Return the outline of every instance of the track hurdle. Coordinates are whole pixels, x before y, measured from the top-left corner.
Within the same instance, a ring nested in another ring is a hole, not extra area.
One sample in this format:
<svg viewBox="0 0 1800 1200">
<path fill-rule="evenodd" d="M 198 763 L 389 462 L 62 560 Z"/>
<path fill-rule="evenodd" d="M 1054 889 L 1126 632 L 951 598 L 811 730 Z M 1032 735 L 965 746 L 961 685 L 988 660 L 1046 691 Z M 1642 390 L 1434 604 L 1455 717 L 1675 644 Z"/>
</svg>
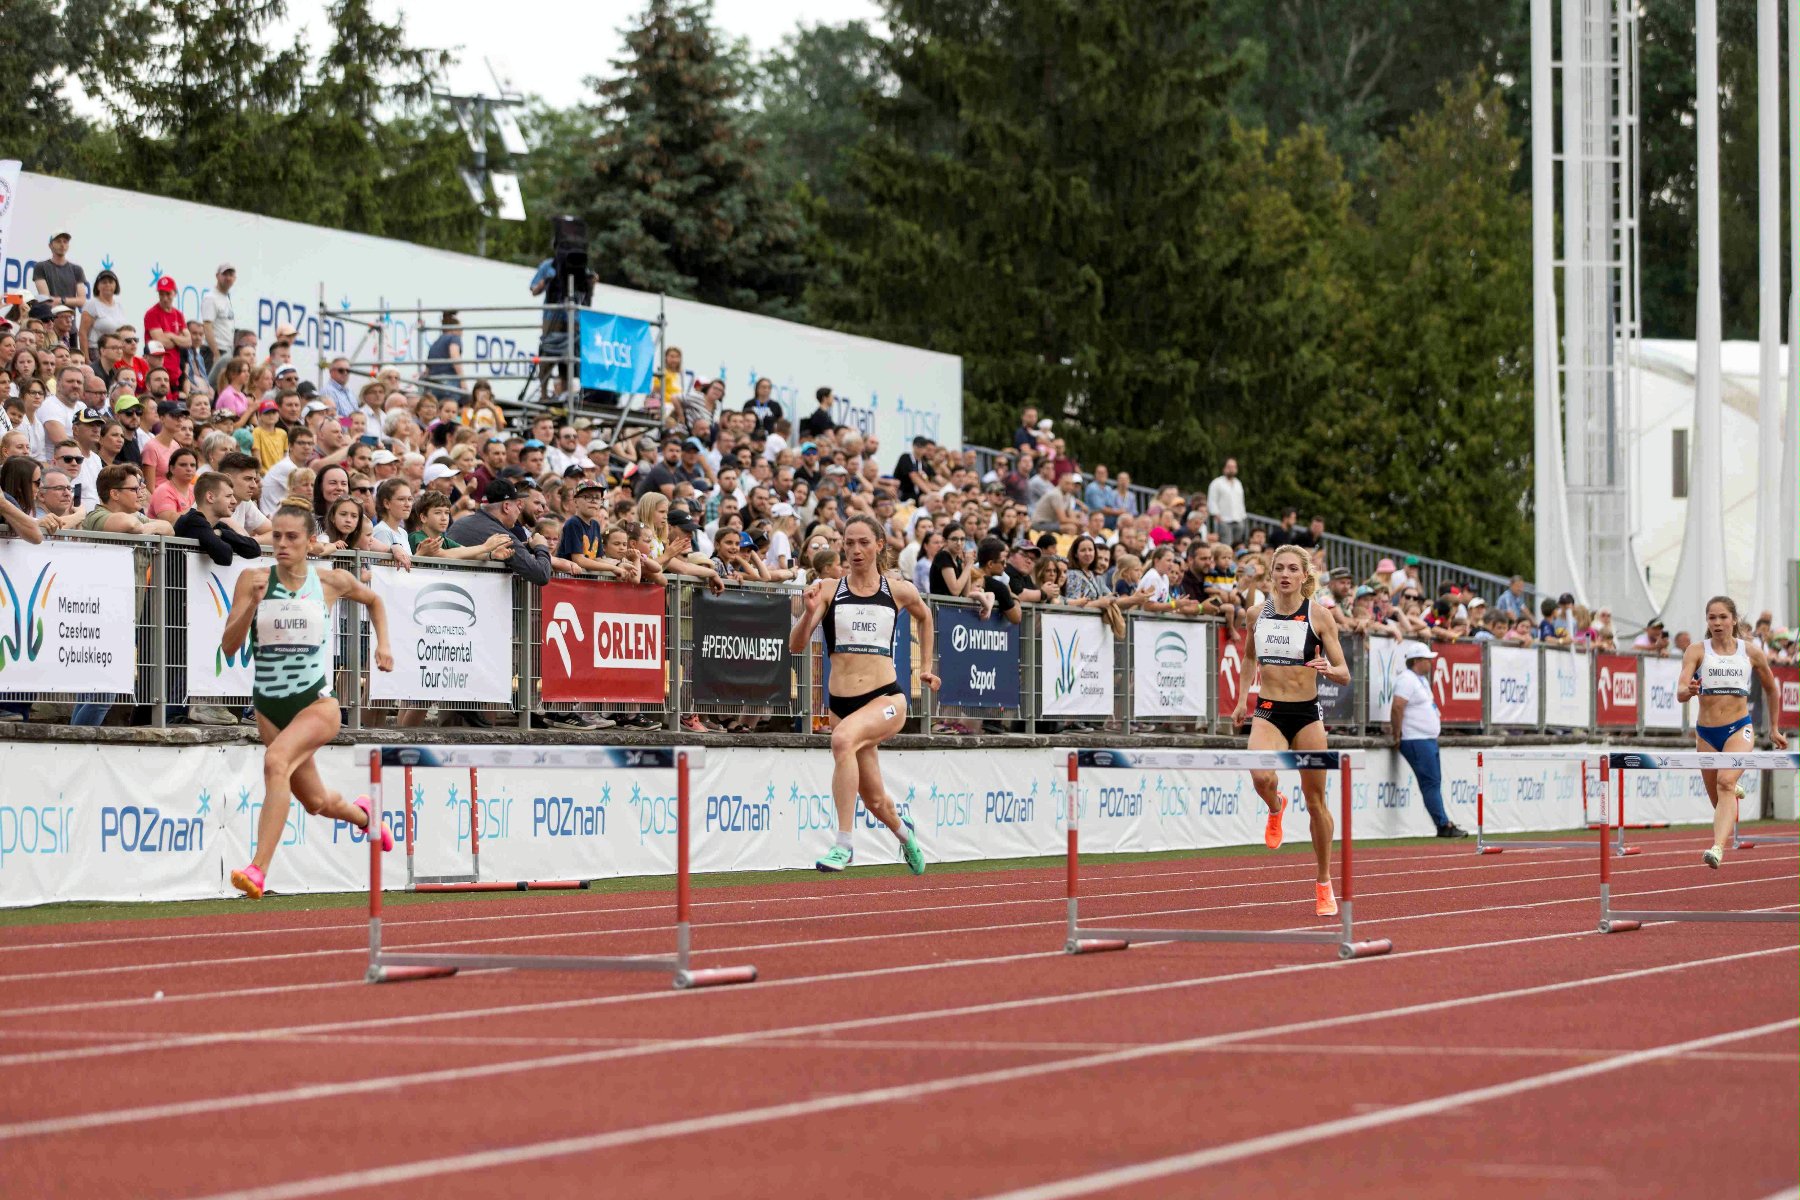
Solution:
<svg viewBox="0 0 1800 1200">
<path fill-rule="evenodd" d="M 1600 828 L 1600 933 L 1635 931 L 1645 922 L 1781 923 L 1800 922 L 1800 912 L 1782 912 L 1731 910 L 1646 910 L 1613 908 L 1611 903 L 1609 837 L 1606 812 L 1603 807 Z M 1658 753 L 1630 752 L 1610 752 L 1599 757 L 1603 787 L 1610 772 L 1620 775 L 1620 794 L 1623 795 L 1623 774 L 1630 770 L 1757 769 L 1800 769 L 1800 754 L 1784 752 L 1712 753 L 1698 752 Z"/>
<path fill-rule="evenodd" d="M 609 970 L 668 974 L 676 988 L 692 988 L 752 982 L 758 977 L 754 965 L 696 969 L 690 965 L 690 767 L 702 765 L 704 750 L 650 747 L 466 745 L 462 746 L 358 746 L 354 752 L 367 757 L 375 812 L 379 813 L 384 767 L 432 767 L 466 768 L 473 772 L 480 767 L 517 767 L 592 770 L 675 770 L 677 787 L 677 830 L 676 947 L 673 956 L 605 957 L 601 956 L 473 954 L 384 950 L 381 937 L 382 857 L 379 837 L 370 837 L 369 958 L 366 979 L 373 983 L 444 977 L 463 969 Z"/>
<path fill-rule="evenodd" d="M 1759 846 L 1776 845 L 1793 845 L 1800 844 L 1800 835 L 1790 834 L 1759 834 L 1745 835 L 1741 833 L 1741 825 L 1734 823 L 1733 836 L 1733 849 L 1753 849 Z M 1747 797 L 1741 782 L 1737 786 L 1737 799 L 1740 805 L 1739 820 L 1741 824 L 1741 805 Z"/>
<path fill-rule="evenodd" d="M 406 860 L 409 890 L 425 893 L 462 892 L 484 892 L 587 889 L 587 880 L 556 880 L 506 881 L 483 880 L 480 869 L 480 809 L 479 768 L 468 767 L 469 807 L 469 835 L 471 854 L 471 873 L 421 877 L 415 874 L 415 794 L 412 764 L 403 769 Z"/>
<path fill-rule="evenodd" d="M 1475 853 L 1479 855 L 1497 855 L 1509 850 L 1532 849 L 1571 849 L 1587 851 L 1586 842 L 1578 840 L 1520 839 L 1509 838 L 1503 842 L 1489 841 L 1485 835 L 1486 761 L 1491 757 L 1497 764 L 1520 762 L 1572 762 L 1578 765 L 1581 776 L 1582 821 L 1589 828 L 1596 827 L 1589 820 L 1588 772 L 1594 760 L 1594 750 L 1560 747 L 1523 747 L 1515 749 L 1500 749 L 1477 751 L 1477 811 Z M 1626 845 L 1622 827 L 1619 831 L 1615 853 L 1622 856 L 1639 854 L 1640 848 Z"/>
<path fill-rule="evenodd" d="M 1068 753 L 1066 924 L 1065 951 L 1071 955 L 1125 949 L 1135 941 L 1336 944 L 1340 960 L 1387 954 L 1393 947 L 1389 939 L 1356 940 L 1353 919 L 1352 751 L 1209 751 L 1159 750 L 1143 751 L 1081 750 Z M 1228 771 L 1293 769 L 1338 771 L 1341 780 L 1339 930 L 1205 930 L 1084 927 L 1079 920 L 1079 773 L 1083 769 L 1169 769 Z"/>
</svg>

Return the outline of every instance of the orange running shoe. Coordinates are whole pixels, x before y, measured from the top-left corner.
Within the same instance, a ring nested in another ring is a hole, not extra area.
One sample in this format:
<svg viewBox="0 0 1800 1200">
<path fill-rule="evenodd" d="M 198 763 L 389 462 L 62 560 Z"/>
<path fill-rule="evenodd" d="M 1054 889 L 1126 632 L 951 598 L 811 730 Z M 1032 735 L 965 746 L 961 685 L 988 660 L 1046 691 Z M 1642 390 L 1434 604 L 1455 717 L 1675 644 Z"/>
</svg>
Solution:
<svg viewBox="0 0 1800 1200">
<path fill-rule="evenodd" d="M 1265 844 L 1270 850 L 1277 849 L 1282 845 L 1283 837 L 1282 818 L 1288 805 L 1288 799 L 1284 794 L 1277 792 L 1279 807 L 1268 815 L 1265 830 Z"/>
<path fill-rule="evenodd" d="M 1335 897 L 1332 883 L 1328 882 L 1316 883 L 1316 912 L 1318 916 L 1323 917 L 1334 916 L 1338 914 L 1338 906 Z"/>
</svg>

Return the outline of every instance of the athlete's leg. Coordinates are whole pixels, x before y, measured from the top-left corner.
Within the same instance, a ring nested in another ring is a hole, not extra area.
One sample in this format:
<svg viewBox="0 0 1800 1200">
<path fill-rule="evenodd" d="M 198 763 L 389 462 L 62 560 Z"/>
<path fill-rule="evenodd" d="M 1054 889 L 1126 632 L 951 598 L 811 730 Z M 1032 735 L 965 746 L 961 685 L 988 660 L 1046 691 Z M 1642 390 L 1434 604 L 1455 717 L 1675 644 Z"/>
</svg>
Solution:
<svg viewBox="0 0 1800 1200">
<path fill-rule="evenodd" d="M 1300 773 L 1310 820 L 1310 831 L 1318 867 L 1317 882 L 1323 884 L 1331 883 L 1330 863 L 1331 847 L 1334 835 L 1334 822 L 1326 800 L 1327 771 L 1306 770 Z M 1323 750 L 1328 748 L 1325 727 L 1322 722 L 1315 722 L 1296 732 L 1292 747 L 1297 750 Z"/>
<path fill-rule="evenodd" d="M 290 775 L 290 788 L 294 797 L 308 813 L 344 822 L 358 828 L 367 829 L 370 820 L 364 810 L 344 798 L 341 793 L 326 787 L 318 771 L 314 756 L 309 756 Z"/>
<path fill-rule="evenodd" d="M 854 713 L 840 720 L 832 732 L 831 745 L 834 758 L 833 794 L 841 834 L 853 830 L 854 811 L 860 775 L 859 754 L 865 746 L 872 747 L 899 732 L 905 721 L 906 707 L 903 697 L 881 695 Z"/>
<path fill-rule="evenodd" d="M 1288 741 L 1272 722 L 1252 717 L 1247 748 L 1251 750 L 1284 750 L 1289 748 Z M 1273 813 L 1279 810 L 1280 804 L 1277 787 L 1278 777 L 1274 771 L 1251 771 L 1253 787 L 1269 811 Z"/>
<path fill-rule="evenodd" d="M 290 805 L 292 774 L 337 735 L 341 722 L 335 697 L 322 697 L 297 715 L 287 728 L 277 731 L 272 723 L 259 712 L 258 725 L 266 746 L 264 771 L 265 797 L 259 818 L 257 848 L 251 864 L 266 873 L 281 838 Z"/>
<path fill-rule="evenodd" d="M 1721 854 L 1730 839 L 1738 818 L 1738 805 L 1736 788 L 1743 772 L 1736 769 L 1702 772 L 1710 801 L 1714 808 L 1713 830 L 1714 834 L 1713 849 Z M 1744 726 L 1725 741 L 1720 753 L 1746 753 L 1754 750 L 1754 731 L 1752 726 Z"/>
<path fill-rule="evenodd" d="M 856 757 L 858 772 L 858 790 L 865 808 L 892 831 L 896 836 L 904 841 L 906 834 L 900 821 L 897 806 L 887 791 L 881 776 L 878 761 L 878 744 L 871 743 L 859 750 Z"/>
</svg>

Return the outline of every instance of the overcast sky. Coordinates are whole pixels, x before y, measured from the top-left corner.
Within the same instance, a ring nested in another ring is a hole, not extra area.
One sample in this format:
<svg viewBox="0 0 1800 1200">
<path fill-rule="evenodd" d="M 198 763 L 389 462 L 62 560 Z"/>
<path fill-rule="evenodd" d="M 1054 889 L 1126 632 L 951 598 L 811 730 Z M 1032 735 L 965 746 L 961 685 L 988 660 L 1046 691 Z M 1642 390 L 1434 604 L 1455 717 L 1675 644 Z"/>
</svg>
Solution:
<svg viewBox="0 0 1800 1200">
<path fill-rule="evenodd" d="M 597 4 L 573 5 L 564 0 L 509 0 L 497 6 L 486 0 L 373 0 L 373 8 L 386 21 L 403 12 L 411 43 L 424 48 L 460 48 L 461 69 L 450 82 L 460 90 L 487 86 L 481 58 L 490 56 L 521 92 L 536 93 L 555 106 L 567 106 L 587 98 L 582 79 L 601 72 L 624 52 L 618 28 L 634 20 L 644 8 L 640 0 L 601 0 Z M 879 23 L 880 15 L 876 0 L 714 0 L 714 24 L 727 37 L 744 37 L 759 53 L 773 48 L 799 24 L 834 24 L 857 18 Z M 324 0 L 289 0 L 290 20 L 284 36 L 305 35 L 316 51 L 327 37 Z"/>
</svg>

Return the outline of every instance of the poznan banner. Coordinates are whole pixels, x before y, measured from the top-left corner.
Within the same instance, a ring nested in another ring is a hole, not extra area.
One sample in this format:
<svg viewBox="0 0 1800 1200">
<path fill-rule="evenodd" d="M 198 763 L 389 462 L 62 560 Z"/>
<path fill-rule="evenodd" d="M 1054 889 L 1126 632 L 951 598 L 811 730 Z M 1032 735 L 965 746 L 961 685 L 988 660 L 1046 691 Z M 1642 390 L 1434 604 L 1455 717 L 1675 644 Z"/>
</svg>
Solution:
<svg viewBox="0 0 1800 1200">
<path fill-rule="evenodd" d="M 1201 623 L 1134 618 L 1132 624 L 1134 716 L 1203 717 L 1207 714 L 1208 683 L 1211 677 L 1208 652 L 1209 626 Z"/>
<path fill-rule="evenodd" d="M 133 550 L 128 547 L 77 545 L 62 540 L 36 545 L 10 540 L 0 542 L 0 692 L 131 694 L 135 688 L 136 585 Z"/>
<path fill-rule="evenodd" d="M 1512 647 L 1489 643 L 1488 649 L 1488 719 L 1491 724 L 1511 726 L 1537 726 L 1539 714 L 1538 663 L 1539 651 L 1535 648 Z"/>
<path fill-rule="evenodd" d="M 1110 716 L 1113 711 L 1113 680 L 1114 658 L 1113 635 L 1097 615 L 1039 611 L 1041 653 L 1040 672 L 1042 711 L 1045 716 Z"/>
<path fill-rule="evenodd" d="M 369 672 L 370 697 L 375 700 L 458 701 L 508 704 L 512 698 L 512 622 L 510 576 L 491 572 L 414 570 L 374 567 L 371 586 L 385 603 L 394 663 L 393 672 Z"/>
</svg>

